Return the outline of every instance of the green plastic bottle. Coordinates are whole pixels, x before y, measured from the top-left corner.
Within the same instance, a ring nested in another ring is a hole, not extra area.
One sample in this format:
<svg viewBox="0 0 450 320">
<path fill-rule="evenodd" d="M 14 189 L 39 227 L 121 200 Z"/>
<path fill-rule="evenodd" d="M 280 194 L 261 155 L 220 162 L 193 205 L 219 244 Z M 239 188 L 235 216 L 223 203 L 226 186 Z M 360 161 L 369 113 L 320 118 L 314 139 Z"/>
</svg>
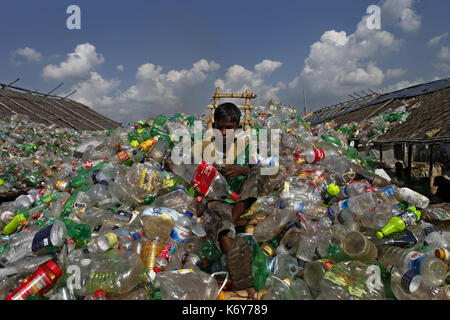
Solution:
<svg viewBox="0 0 450 320">
<path fill-rule="evenodd" d="M 332 145 L 337 147 L 341 147 L 342 145 L 340 139 L 335 136 L 331 135 L 322 135 L 321 138 L 326 142 Z"/>
<path fill-rule="evenodd" d="M 91 237 L 91 228 L 89 225 L 85 224 L 79 224 L 69 219 L 63 219 L 63 221 L 66 227 L 67 233 L 69 237 L 76 241 L 84 242 L 88 241 Z"/>
<path fill-rule="evenodd" d="M 222 254 L 220 250 L 218 250 L 212 238 L 206 238 L 204 242 L 202 248 L 201 246 L 200 254 L 200 258 L 203 259 L 208 260 L 206 261 L 211 262 L 218 261 L 219 260 Z"/>
<path fill-rule="evenodd" d="M 376 235 L 378 239 L 382 239 L 385 236 L 394 233 L 404 231 L 407 227 L 415 225 L 419 221 L 421 216 L 421 212 L 414 207 L 409 207 L 406 211 L 402 212 L 399 216 L 393 217 L 389 220 L 388 224 L 379 231 Z"/>
</svg>

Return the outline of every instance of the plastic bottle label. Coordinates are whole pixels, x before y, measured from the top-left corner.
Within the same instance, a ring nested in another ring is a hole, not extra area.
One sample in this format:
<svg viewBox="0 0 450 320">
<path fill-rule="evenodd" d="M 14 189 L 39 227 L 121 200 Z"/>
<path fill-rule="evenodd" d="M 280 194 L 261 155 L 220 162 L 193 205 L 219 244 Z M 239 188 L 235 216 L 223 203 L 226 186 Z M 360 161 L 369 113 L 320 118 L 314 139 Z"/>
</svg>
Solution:
<svg viewBox="0 0 450 320">
<path fill-rule="evenodd" d="M 151 207 L 144 210 L 141 215 L 144 216 L 158 216 L 164 219 L 172 220 L 177 221 L 180 216 L 180 213 L 172 209 L 167 208 L 163 207 Z"/>
<path fill-rule="evenodd" d="M 410 266 L 410 270 L 411 270 L 417 274 L 420 274 L 420 267 L 423 260 L 428 257 L 428 255 L 423 253 L 415 252 L 413 252 L 408 255 L 408 258 Z"/>
<path fill-rule="evenodd" d="M 133 215 L 130 211 L 122 210 L 117 210 L 115 213 L 118 219 L 126 221 L 130 221 Z"/>
<path fill-rule="evenodd" d="M 341 201 L 338 203 L 340 211 L 342 211 L 348 209 L 348 200 L 344 200 L 342 201 Z"/>
<path fill-rule="evenodd" d="M 183 243 L 189 235 L 189 230 L 182 228 L 178 226 L 175 226 L 172 230 L 170 234 L 170 237 L 178 242 Z"/>
<path fill-rule="evenodd" d="M 389 187 L 383 188 L 382 190 L 384 193 L 388 198 L 394 195 L 395 193 L 395 191 L 393 187 L 391 186 Z"/>
<path fill-rule="evenodd" d="M 159 256 L 159 257 L 163 258 L 167 260 L 175 253 L 175 247 L 173 247 L 173 245 L 169 243 L 164 247 Z"/>
<path fill-rule="evenodd" d="M 127 152 L 127 150 L 124 150 L 124 151 L 117 153 L 117 156 L 120 162 L 124 162 L 130 159 L 130 157 Z"/>
<path fill-rule="evenodd" d="M 217 173 L 217 169 L 212 165 L 204 161 L 197 168 L 191 181 L 191 185 L 199 192 L 203 195 L 205 196 L 207 193 L 212 182 L 212 181 Z"/>
<path fill-rule="evenodd" d="M 32 242 L 32 251 L 35 252 L 45 247 L 51 246 L 53 245 L 51 241 L 50 236 L 53 226 L 53 224 L 43 229 L 38 231 L 35 235 Z"/>
<path fill-rule="evenodd" d="M 109 247 L 112 248 L 116 243 L 117 245 L 118 240 L 117 235 L 114 233 L 107 233 L 106 235 L 105 233 L 105 237 L 108 239 Z"/>
<path fill-rule="evenodd" d="M 60 181 L 62 180 L 58 181 L 57 180 L 56 187 L 57 189 L 61 191 L 65 191 L 67 187 L 68 183 L 64 181 Z"/>
<path fill-rule="evenodd" d="M 410 270 L 409 270 L 404 274 L 403 275 L 401 279 L 401 286 L 405 289 L 409 291 L 410 285 L 412 281 L 417 275 L 414 271 Z"/>
<path fill-rule="evenodd" d="M 435 232 L 437 232 L 437 230 L 434 226 L 430 226 L 426 228 L 425 227 L 424 232 L 425 236 L 427 236 L 432 233 Z"/>
<path fill-rule="evenodd" d="M 316 162 L 320 161 L 325 158 L 325 155 L 324 150 L 320 149 L 313 149 L 315 155 L 314 162 Z"/>
<path fill-rule="evenodd" d="M 328 259 L 321 259 L 316 261 L 321 263 L 329 270 L 334 266 L 334 262 L 333 264 L 332 261 Z"/>
<path fill-rule="evenodd" d="M 169 271 L 170 273 L 177 274 L 182 274 L 195 273 L 193 269 L 180 269 L 176 270 L 173 270 Z"/>
</svg>

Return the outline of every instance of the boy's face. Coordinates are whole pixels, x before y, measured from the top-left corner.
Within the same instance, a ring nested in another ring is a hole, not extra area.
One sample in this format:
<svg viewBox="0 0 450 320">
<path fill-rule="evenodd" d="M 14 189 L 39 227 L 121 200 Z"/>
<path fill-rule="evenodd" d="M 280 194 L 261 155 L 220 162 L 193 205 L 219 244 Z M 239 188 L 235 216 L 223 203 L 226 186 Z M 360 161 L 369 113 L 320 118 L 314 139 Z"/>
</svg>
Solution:
<svg viewBox="0 0 450 320">
<path fill-rule="evenodd" d="M 223 140 L 223 143 L 225 146 L 227 137 L 226 135 L 228 130 L 232 130 L 234 132 L 238 128 L 238 124 L 236 122 L 229 120 L 223 120 L 221 121 L 215 122 L 215 128 L 219 130 L 221 132 Z M 232 142 L 234 139 L 234 137 L 230 137 Z"/>
</svg>

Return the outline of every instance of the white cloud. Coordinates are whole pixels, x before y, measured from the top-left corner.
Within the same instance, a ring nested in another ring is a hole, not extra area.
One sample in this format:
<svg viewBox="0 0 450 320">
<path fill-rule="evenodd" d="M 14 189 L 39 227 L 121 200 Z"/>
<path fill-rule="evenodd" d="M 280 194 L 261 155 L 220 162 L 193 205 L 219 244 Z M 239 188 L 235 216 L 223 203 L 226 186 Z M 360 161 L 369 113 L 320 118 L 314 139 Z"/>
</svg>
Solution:
<svg viewBox="0 0 450 320">
<path fill-rule="evenodd" d="M 159 113 L 172 114 L 181 110 L 188 112 L 185 102 L 192 98 L 192 88 L 204 82 L 210 73 L 219 69 L 220 65 L 213 61 L 203 59 L 193 64 L 192 69 L 171 70 L 164 74 L 162 67 L 151 63 L 141 64 L 136 73 L 136 83 L 129 87 L 124 91 L 117 90 L 120 81 L 115 79 L 105 80 L 95 72 L 91 72 L 88 80 L 81 82 L 71 88 L 79 91 L 73 97 L 78 101 L 82 102 L 105 115 L 117 121 L 127 121 L 143 119 Z"/>
<path fill-rule="evenodd" d="M 406 80 L 400 81 L 383 89 L 380 90 L 383 91 L 381 92 L 388 93 L 401 90 L 406 88 L 421 84 L 425 82 L 422 78 L 418 78 L 417 80 L 411 81 Z"/>
<path fill-rule="evenodd" d="M 280 81 L 274 85 L 266 84 L 265 82 L 265 78 L 271 75 L 274 71 L 282 66 L 282 63 L 278 61 L 274 61 L 265 59 L 254 66 L 253 71 L 247 69 L 240 65 L 234 65 L 228 68 L 225 74 L 225 79 L 217 79 L 214 83 L 215 87 L 221 87 L 222 92 L 245 92 L 246 89 L 250 90 L 258 96 L 252 103 L 262 103 L 264 104 L 271 99 L 276 98 L 279 91 L 286 88 L 286 85 Z"/>
<path fill-rule="evenodd" d="M 119 65 L 115 68 L 117 68 L 117 70 L 121 72 L 124 71 L 124 66 L 123 65 Z"/>
<path fill-rule="evenodd" d="M 435 46 L 439 44 L 442 40 L 448 37 L 448 32 L 446 32 L 442 34 L 432 38 L 428 43 L 428 46 Z"/>
<path fill-rule="evenodd" d="M 434 63 L 434 67 L 440 71 L 446 73 L 450 71 L 450 51 L 449 47 L 441 47 L 441 48 L 437 55 L 437 61 Z"/>
<path fill-rule="evenodd" d="M 438 58 L 441 60 L 448 61 L 450 61 L 450 52 L 449 47 L 442 47 L 438 54 Z"/>
<path fill-rule="evenodd" d="M 107 107 L 114 100 L 110 95 L 112 90 L 116 89 L 120 85 L 120 80 L 113 79 L 111 80 L 106 80 L 102 78 L 102 76 L 95 72 L 90 72 L 90 77 L 88 80 L 81 82 L 72 87 L 72 91 L 77 89 L 77 91 L 71 98 L 89 106 L 91 106 L 98 111 L 103 108 Z"/>
<path fill-rule="evenodd" d="M 381 9 L 381 13 L 382 25 L 395 25 L 399 27 L 406 32 L 410 32 L 418 30 L 421 26 L 421 16 L 417 14 L 414 10 L 413 6 L 416 0 L 385 0 L 382 5 Z"/>
<path fill-rule="evenodd" d="M 68 54 L 67 60 L 62 62 L 58 66 L 51 64 L 46 66 L 42 71 L 42 77 L 46 80 L 81 79 L 89 77 L 91 70 L 104 62 L 104 58 L 102 54 L 98 54 L 95 47 L 89 43 L 85 43 L 76 46 L 74 52 Z"/>
<path fill-rule="evenodd" d="M 38 62 L 42 61 L 43 57 L 42 56 L 38 51 L 34 49 L 29 47 L 24 47 L 26 48 L 20 48 L 12 52 L 10 62 L 15 65 L 22 65 L 24 61 L 23 60 L 27 62 Z"/>
<path fill-rule="evenodd" d="M 386 73 L 386 77 L 389 78 L 400 77 L 406 74 L 407 71 L 404 69 L 398 68 L 396 69 L 388 69 Z"/>
<path fill-rule="evenodd" d="M 319 40 L 311 45 L 309 56 L 305 59 L 305 65 L 301 73 L 301 78 L 309 92 L 316 94 L 328 94 L 337 97 L 345 97 L 348 93 L 382 85 L 385 78 L 383 71 L 377 65 L 376 60 L 400 48 L 403 42 L 396 39 L 392 33 L 382 30 L 368 30 L 367 25 L 367 16 L 364 16 L 359 23 L 355 32 L 349 35 L 344 31 L 329 30 L 324 33 Z M 295 79 L 289 84 L 291 89 L 299 81 Z"/>
</svg>

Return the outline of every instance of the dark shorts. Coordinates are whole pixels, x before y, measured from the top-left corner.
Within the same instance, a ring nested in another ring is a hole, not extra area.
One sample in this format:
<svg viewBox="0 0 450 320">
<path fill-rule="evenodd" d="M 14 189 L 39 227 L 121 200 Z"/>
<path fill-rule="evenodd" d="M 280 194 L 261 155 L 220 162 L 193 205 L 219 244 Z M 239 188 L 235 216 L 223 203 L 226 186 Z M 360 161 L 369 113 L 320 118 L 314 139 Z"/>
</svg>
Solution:
<svg viewBox="0 0 450 320">
<path fill-rule="evenodd" d="M 205 214 L 209 215 L 209 226 L 206 227 L 211 232 L 213 237 L 214 237 L 217 248 L 221 250 L 219 239 L 219 235 L 228 237 L 234 240 L 236 236 L 235 226 L 232 220 L 232 211 L 234 204 L 218 201 L 211 201 L 206 205 L 208 206 Z M 260 196 L 265 184 L 268 180 L 268 176 L 260 174 L 260 167 L 255 167 L 250 170 L 249 174 L 245 176 L 238 191 L 239 197 L 237 202 L 248 200 L 252 203 Z"/>
</svg>

